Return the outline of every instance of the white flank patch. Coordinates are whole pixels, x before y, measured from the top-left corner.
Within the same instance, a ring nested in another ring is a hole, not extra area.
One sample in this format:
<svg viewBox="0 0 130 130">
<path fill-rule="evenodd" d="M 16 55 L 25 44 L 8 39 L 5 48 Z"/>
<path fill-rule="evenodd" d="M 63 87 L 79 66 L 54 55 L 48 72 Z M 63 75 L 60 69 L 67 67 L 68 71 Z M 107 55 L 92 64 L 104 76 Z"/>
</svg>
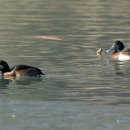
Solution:
<svg viewBox="0 0 130 130">
<path fill-rule="evenodd" d="M 118 58 L 120 62 L 121 61 L 125 61 L 130 60 L 130 56 L 122 54 L 119 54 Z"/>
</svg>

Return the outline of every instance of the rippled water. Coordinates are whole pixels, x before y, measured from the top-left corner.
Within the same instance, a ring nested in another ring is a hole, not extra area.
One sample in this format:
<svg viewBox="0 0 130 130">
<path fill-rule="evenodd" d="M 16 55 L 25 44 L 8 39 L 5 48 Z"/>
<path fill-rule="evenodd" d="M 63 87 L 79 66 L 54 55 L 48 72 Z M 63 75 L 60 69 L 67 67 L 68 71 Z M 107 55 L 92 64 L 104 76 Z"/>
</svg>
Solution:
<svg viewBox="0 0 130 130">
<path fill-rule="evenodd" d="M 6 60 L 10 66 L 17 64 L 25 64 L 40 67 L 46 75 L 39 78 L 25 78 L 13 80 L 0 78 L 0 128 L 3 130 L 58 130 L 62 130 L 111 130 L 130 130 L 130 113 L 129 106 L 130 100 L 130 88 L 129 84 L 130 70 L 130 62 L 122 62 L 112 61 L 110 54 L 105 54 L 101 57 L 96 55 L 96 50 L 101 47 L 107 50 L 115 40 L 121 40 L 128 46 L 130 46 L 130 1 L 126 0 L 122 1 L 114 0 L 105 1 L 101 0 L 39 0 L 5 0 L 0 0 L 0 59 Z"/>
</svg>

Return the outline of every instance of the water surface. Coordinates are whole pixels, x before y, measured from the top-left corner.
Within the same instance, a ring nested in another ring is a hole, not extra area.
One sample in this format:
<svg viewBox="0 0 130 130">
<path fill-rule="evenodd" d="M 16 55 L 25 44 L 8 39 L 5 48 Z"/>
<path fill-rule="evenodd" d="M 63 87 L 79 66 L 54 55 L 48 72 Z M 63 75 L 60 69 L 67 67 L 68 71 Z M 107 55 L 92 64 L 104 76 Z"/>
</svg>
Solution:
<svg viewBox="0 0 130 130">
<path fill-rule="evenodd" d="M 114 0 L 105 1 L 101 0 L 64 0 L 21 0 L 0 0 L 0 59 L 6 60 L 10 66 L 17 64 L 25 64 L 39 67 L 46 75 L 41 77 L 31 78 L 25 78 L 14 80 L 0 78 L 0 128 L 3 130 L 59 130 L 91 130 L 89 129 L 98 130 L 123 130 L 130 130 L 130 113 L 129 106 L 130 100 L 130 89 L 129 85 L 130 69 L 130 62 L 124 62 L 112 61 L 110 54 L 103 54 L 103 58 L 96 56 L 96 50 L 101 47 L 106 50 L 111 46 L 114 41 L 119 40 L 123 41 L 128 46 L 130 46 L 130 21 L 129 23 L 130 15 L 130 2 L 127 0 L 122 1 Z M 38 38 L 38 36 L 52 36 L 63 40 L 46 39 Z"/>
</svg>

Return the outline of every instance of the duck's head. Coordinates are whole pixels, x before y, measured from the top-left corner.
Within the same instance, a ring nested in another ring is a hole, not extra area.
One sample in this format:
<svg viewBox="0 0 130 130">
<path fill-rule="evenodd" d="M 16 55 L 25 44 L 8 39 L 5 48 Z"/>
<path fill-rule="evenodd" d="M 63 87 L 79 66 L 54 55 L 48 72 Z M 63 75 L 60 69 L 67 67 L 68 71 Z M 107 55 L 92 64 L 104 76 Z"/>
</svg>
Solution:
<svg viewBox="0 0 130 130">
<path fill-rule="evenodd" d="M 114 43 L 113 44 L 106 52 L 108 52 L 112 51 L 117 52 L 121 51 L 125 48 L 123 42 L 119 41 L 117 41 Z"/>
<path fill-rule="evenodd" d="M 2 71 L 2 73 L 7 72 L 11 71 L 10 70 L 8 63 L 5 61 L 1 60 L 0 63 L 0 71 Z"/>
</svg>

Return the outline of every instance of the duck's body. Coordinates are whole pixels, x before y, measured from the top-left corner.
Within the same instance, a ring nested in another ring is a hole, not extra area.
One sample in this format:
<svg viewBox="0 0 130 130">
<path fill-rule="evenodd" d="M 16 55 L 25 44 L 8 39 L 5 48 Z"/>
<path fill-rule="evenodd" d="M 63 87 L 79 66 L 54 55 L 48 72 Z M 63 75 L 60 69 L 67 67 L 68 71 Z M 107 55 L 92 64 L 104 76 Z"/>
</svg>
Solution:
<svg viewBox="0 0 130 130">
<path fill-rule="evenodd" d="M 107 52 L 112 51 L 113 51 L 112 55 L 112 59 L 122 61 L 126 61 L 130 60 L 130 48 L 125 48 L 123 43 L 119 41 L 116 41 L 108 51 L 107 49 Z"/>
<path fill-rule="evenodd" d="M 37 76 L 44 75 L 41 70 L 35 67 L 24 65 L 16 65 L 12 68 L 10 69 L 9 65 L 5 61 L 1 60 L 0 63 L 0 71 L 1 71 L 3 76 L 6 77 L 13 77 L 28 76 Z"/>
</svg>

